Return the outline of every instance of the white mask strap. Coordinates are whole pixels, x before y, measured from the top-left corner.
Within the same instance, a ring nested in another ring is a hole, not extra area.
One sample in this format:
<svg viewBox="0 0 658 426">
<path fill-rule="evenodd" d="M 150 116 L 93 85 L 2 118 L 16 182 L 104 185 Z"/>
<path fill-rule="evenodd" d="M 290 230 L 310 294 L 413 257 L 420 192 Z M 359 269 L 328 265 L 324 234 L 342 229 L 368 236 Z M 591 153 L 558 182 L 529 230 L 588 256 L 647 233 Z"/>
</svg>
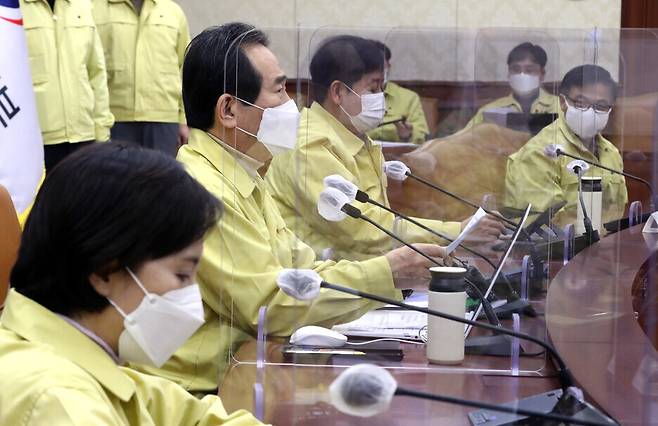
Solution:
<svg viewBox="0 0 658 426">
<path fill-rule="evenodd" d="M 262 110 L 263 112 L 265 109 L 259 106 L 245 100 L 236 96 L 236 99 L 251 106 Z"/>
<path fill-rule="evenodd" d="M 245 130 L 239 127 L 236 127 L 237 130 L 241 131 L 241 132 L 250 136 L 256 139 L 258 139 L 257 136 L 252 133 Z"/>
<path fill-rule="evenodd" d="M 124 268 L 139 287 L 145 295 L 145 297 L 151 298 L 152 296 L 145 288 L 141 282 L 129 267 Z M 125 318 L 129 315 L 113 301 L 108 297 L 107 299 L 112 306 Z"/>
</svg>

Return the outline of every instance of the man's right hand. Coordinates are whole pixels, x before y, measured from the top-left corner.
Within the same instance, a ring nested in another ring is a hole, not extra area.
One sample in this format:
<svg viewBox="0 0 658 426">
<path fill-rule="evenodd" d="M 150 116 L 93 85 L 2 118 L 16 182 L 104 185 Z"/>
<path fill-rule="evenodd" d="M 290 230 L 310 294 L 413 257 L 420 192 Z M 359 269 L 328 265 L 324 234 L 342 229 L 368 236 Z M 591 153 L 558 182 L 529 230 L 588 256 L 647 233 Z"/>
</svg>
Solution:
<svg viewBox="0 0 658 426">
<path fill-rule="evenodd" d="M 385 256 L 389 262 L 396 288 L 408 288 L 410 278 L 411 279 L 427 281 L 430 277 L 430 273 L 429 269 L 437 265 L 427 259 L 406 246 L 388 252 Z M 434 259 L 441 264 L 448 266 L 452 264 L 451 258 L 447 253 L 446 248 L 437 245 L 429 244 L 414 244 L 413 246 L 422 252 Z"/>
</svg>

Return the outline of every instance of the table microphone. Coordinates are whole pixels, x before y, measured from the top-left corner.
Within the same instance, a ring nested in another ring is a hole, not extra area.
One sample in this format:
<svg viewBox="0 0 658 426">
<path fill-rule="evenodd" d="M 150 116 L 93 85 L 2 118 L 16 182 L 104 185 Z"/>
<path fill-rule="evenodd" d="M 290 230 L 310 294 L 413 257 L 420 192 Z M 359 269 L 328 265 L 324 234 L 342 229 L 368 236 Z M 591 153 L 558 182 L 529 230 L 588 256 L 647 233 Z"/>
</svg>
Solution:
<svg viewBox="0 0 658 426">
<path fill-rule="evenodd" d="M 357 364 L 346 369 L 333 381 L 329 388 L 330 403 L 339 411 L 353 416 L 364 417 L 371 417 L 386 412 L 394 396 L 405 396 L 477 408 L 483 408 L 488 410 L 526 416 L 559 422 L 559 424 L 572 424 L 594 426 L 603 426 L 618 425 L 615 421 L 606 416 L 596 413 L 601 420 L 597 421 L 576 418 L 568 415 L 549 413 L 509 406 L 488 403 L 417 391 L 411 389 L 399 387 L 394 377 L 384 368 L 371 364 Z"/>
<path fill-rule="evenodd" d="M 385 210 L 409 222 L 433 235 L 451 242 L 455 240 L 444 234 L 434 230 L 420 222 L 370 198 L 366 192 L 362 191 L 354 184 L 340 175 L 328 175 L 323 180 L 325 188 L 331 187 L 337 189 L 345 194 L 351 202 L 356 200 L 362 203 L 369 203 Z M 496 266 L 485 256 L 480 253 L 459 243 L 459 247 L 482 259 L 486 262 L 495 270 Z"/>
<path fill-rule="evenodd" d="M 582 160 L 574 160 L 567 164 L 566 168 L 573 174 L 578 177 L 578 197 L 583 216 L 583 222 L 587 238 L 588 246 L 600 240 L 598 230 L 594 230 L 592 224 L 591 219 L 588 214 L 583 197 L 582 188 L 582 176 L 589 168 L 588 163 Z"/>
<path fill-rule="evenodd" d="M 370 198 L 366 192 L 362 191 L 354 184 L 340 175 L 329 175 L 322 180 L 326 188 L 334 188 L 344 193 L 348 198 L 350 202 L 355 200 L 364 203 L 370 203 L 400 217 L 405 220 L 434 235 L 447 240 L 453 243 L 454 240 L 430 228 L 422 223 Z M 507 287 L 509 294 L 514 299 L 509 302 L 511 303 L 519 299 L 518 295 L 509 280 L 505 274 L 501 274 L 500 277 L 502 281 Z M 497 266 L 489 259 L 480 253 L 461 244 L 458 245 L 465 250 L 482 259 L 496 272 Z M 483 307 L 490 323 L 495 324 L 500 323 L 494 312 L 492 307 L 487 308 L 487 303 L 483 302 Z M 528 312 L 525 308 L 521 310 L 528 315 L 534 316 L 534 312 Z M 471 281 L 467 280 L 467 284 L 474 288 L 478 288 Z M 474 274 L 470 270 L 468 274 Z M 481 275 L 478 270 L 477 275 Z M 511 305 L 504 305 L 509 307 Z"/>
<path fill-rule="evenodd" d="M 434 264 L 438 266 L 445 266 L 420 250 L 366 216 L 357 208 L 350 205 L 348 195 L 333 187 L 325 187 L 318 200 L 318 211 L 321 216 L 329 221 L 340 221 L 344 219 L 348 216 L 358 219 L 364 220 L 405 246 L 409 248 Z M 465 282 L 470 286 L 480 299 L 487 319 L 492 326 L 496 327 L 501 325 L 500 321 L 495 313 L 494 309 L 476 284 L 465 278 Z M 496 341 L 491 342 L 495 347 Z M 507 282 L 512 292 L 511 285 Z"/>
<path fill-rule="evenodd" d="M 386 161 L 384 165 L 384 171 L 388 178 L 399 181 L 402 181 L 409 177 L 433 189 L 451 197 L 467 205 L 476 209 L 481 208 L 488 214 L 495 217 L 511 226 L 516 230 L 518 224 L 498 213 L 492 211 L 470 201 L 439 186 L 417 175 L 413 174 L 405 163 L 395 160 L 390 161 Z"/>
<path fill-rule="evenodd" d="M 380 230 L 390 237 L 409 248 L 434 264 L 438 266 L 444 266 L 444 265 L 412 245 L 403 240 L 395 234 L 361 213 L 359 209 L 349 204 L 349 199 L 344 193 L 333 187 L 326 187 L 319 196 L 318 203 L 318 212 L 323 218 L 329 221 L 340 221 L 348 216 L 366 221 Z"/>
<path fill-rule="evenodd" d="M 544 149 L 544 154 L 550 158 L 556 158 L 561 155 L 577 160 L 580 160 L 585 162 L 592 166 L 605 170 L 615 174 L 621 175 L 641 183 L 647 187 L 650 192 L 650 208 L 652 212 L 655 210 L 655 202 L 656 198 L 654 189 L 652 184 L 646 180 L 637 176 L 618 170 L 613 169 L 596 162 L 591 161 L 581 157 L 567 153 L 562 145 L 556 144 L 549 144 Z"/>
<path fill-rule="evenodd" d="M 318 296 L 321 288 L 331 289 L 337 291 L 418 312 L 476 327 L 532 342 L 544 348 L 556 362 L 558 369 L 558 377 L 562 389 L 566 392 L 568 388 L 573 387 L 574 383 L 572 376 L 565 363 L 555 349 L 548 343 L 540 339 L 524 333 L 518 332 L 502 327 L 479 322 L 448 314 L 427 308 L 406 304 L 399 301 L 324 281 L 315 271 L 308 269 L 283 269 L 277 277 L 277 285 L 284 293 L 298 300 L 306 301 L 311 300 Z"/>
</svg>

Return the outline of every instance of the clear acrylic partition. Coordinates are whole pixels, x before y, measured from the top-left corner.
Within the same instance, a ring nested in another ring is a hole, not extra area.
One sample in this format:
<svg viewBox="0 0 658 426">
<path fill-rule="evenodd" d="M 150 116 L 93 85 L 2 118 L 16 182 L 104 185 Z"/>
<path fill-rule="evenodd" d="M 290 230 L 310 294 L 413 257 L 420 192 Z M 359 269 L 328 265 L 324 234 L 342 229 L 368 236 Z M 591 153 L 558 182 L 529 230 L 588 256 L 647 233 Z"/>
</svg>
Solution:
<svg viewBox="0 0 658 426">
<path fill-rule="evenodd" d="M 265 178 L 285 221 L 273 223 L 282 239 L 290 232 L 309 245 L 314 253 L 295 242 L 293 251 L 270 241 L 285 268 L 315 268 L 329 282 L 390 295 L 390 280 L 364 285 L 363 267 L 347 266 L 346 261 L 369 262 L 400 244 L 380 234 L 367 224 L 322 223 L 315 204 L 325 173 L 349 173 L 350 167 L 331 166 L 336 159 L 299 147 L 330 135 L 332 144 L 350 138 L 349 130 L 337 127 L 344 119 L 314 103 L 321 85 L 310 77 L 309 64 L 320 46 L 330 37 L 346 34 L 383 41 L 392 52 L 389 80 L 418 94 L 429 128 L 427 140 L 419 146 L 399 141 L 377 140 L 371 149 L 370 164 L 381 167 L 381 160 L 403 160 L 413 172 L 473 203 L 492 207 L 518 221 L 518 205 L 511 205 L 510 197 L 526 196 L 533 204 L 551 206 L 561 199 L 560 191 L 548 185 L 540 191 L 529 185 L 521 195 L 506 190 L 507 159 L 527 144 L 540 129 L 519 131 L 518 121 L 488 122 L 473 127 L 465 125 L 480 107 L 510 94 L 507 54 L 515 46 L 526 41 L 542 46 L 548 55 L 542 89 L 555 102 L 563 76 L 571 69 L 582 64 L 597 64 L 607 69 L 620 88 L 607 126 L 602 133 L 620 153 L 624 170 L 655 183 L 654 139 L 658 79 L 653 72 L 658 51 L 658 38 L 653 30 L 541 29 L 301 28 L 267 30 L 273 51 L 289 80 L 287 90 L 302 111 L 297 150 L 284 156 L 284 167 L 274 161 Z M 641 233 L 643 224 L 618 232 L 601 230 L 601 240 L 586 249 L 577 231 L 573 243 L 575 257 L 563 263 L 564 226 L 576 221 L 574 212 L 549 211 L 545 222 L 529 238 L 517 244 L 503 269 L 510 284 L 499 281 L 494 288 L 497 299 L 526 299 L 537 316 L 503 317 L 503 325 L 552 342 L 591 401 L 623 423 L 645 423 L 656 417 L 658 359 L 651 341 L 656 335 L 656 234 Z M 512 356 L 466 355 L 464 362 L 453 367 L 428 363 L 424 344 L 400 343 L 403 360 L 351 354 L 283 354 L 290 333 L 310 323 L 327 327 L 354 320 L 374 306 L 347 295 L 323 289 L 320 298 L 311 303 L 275 295 L 270 298 L 264 368 L 265 421 L 281 424 L 348 424 L 355 419 L 338 413 L 329 403 L 328 386 L 347 366 L 368 361 L 387 368 L 403 387 L 493 403 L 507 403 L 558 388 L 554 365 L 539 346 L 520 340 L 523 353 L 515 363 Z M 375 200 L 417 218 L 461 221 L 473 214 L 476 208 L 411 181 L 395 182 L 376 170 L 380 180 L 371 181 L 365 173 L 347 176 Z M 256 323 L 230 357 L 231 368 L 222 383 L 221 394 L 228 409 L 252 408 L 251 390 L 257 378 Z M 397 397 L 388 412 L 369 419 L 357 419 L 364 424 L 424 424 L 428 418 L 455 419 L 455 412 L 464 414 L 456 424 L 469 424 L 466 415 L 471 409 Z M 483 257 L 458 248 L 455 256 L 478 268 L 487 280 L 502 255 L 506 242 L 467 241 L 466 245 Z M 412 238 L 420 232 L 411 224 L 391 219 L 386 211 L 353 201 L 366 216 L 402 236 Z M 625 218 L 630 202 L 640 200 L 646 213 L 649 209 L 649 195 L 643 186 L 627 179 L 628 203 L 614 211 L 614 219 Z M 574 189 L 573 180 L 562 172 L 562 156 L 547 166 Z M 230 319 L 236 330 L 244 327 L 246 313 L 237 311 L 234 305 Z M 546 143 L 563 144 L 561 129 L 544 133 Z M 427 282 L 408 280 L 408 287 L 427 291 Z M 528 222 L 536 221 L 547 208 L 536 207 Z M 542 162 L 545 154 L 536 152 L 532 161 Z M 360 346 L 344 346 L 342 350 L 359 351 Z M 536 179 L 532 166 L 525 179 Z M 350 335 L 349 343 L 364 340 Z"/>
</svg>

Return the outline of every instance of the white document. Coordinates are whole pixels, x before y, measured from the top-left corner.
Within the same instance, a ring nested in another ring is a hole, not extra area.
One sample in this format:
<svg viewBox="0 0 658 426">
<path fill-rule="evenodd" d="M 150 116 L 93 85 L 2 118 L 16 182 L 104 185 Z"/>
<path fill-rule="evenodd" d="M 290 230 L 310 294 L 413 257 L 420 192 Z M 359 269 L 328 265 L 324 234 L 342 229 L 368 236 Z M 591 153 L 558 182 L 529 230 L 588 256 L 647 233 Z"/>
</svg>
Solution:
<svg viewBox="0 0 658 426">
<path fill-rule="evenodd" d="M 409 339 L 420 340 L 420 331 L 427 326 L 427 315 L 420 312 L 405 310 L 375 310 L 367 313 L 357 320 L 344 324 L 334 326 L 332 329 L 348 336 L 357 336 L 381 338 L 385 337 Z"/>
<path fill-rule="evenodd" d="M 381 140 L 373 140 L 373 145 L 379 145 L 383 147 L 381 148 L 410 148 L 410 150 L 416 147 L 414 146 L 416 145 L 406 142 L 382 141 L 383 140 Z"/>
<path fill-rule="evenodd" d="M 447 253 L 450 254 L 462 243 L 469 233 L 479 222 L 487 213 L 481 208 L 479 208 L 459 235 L 456 239 L 447 246 Z"/>
<path fill-rule="evenodd" d="M 427 314 L 420 312 L 405 310 L 398 310 L 382 309 L 368 312 L 360 318 L 354 321 L 344 324 L 333 326 L 332 330 L 336 331 L 348 336 L 352 336 L 382 338 L 388 337 L 393 338 L 421 340 L 421 330 L 427 327 Z M 464 315 L 466 319 L 470 318 L 474 312 L 468 312 Z"/>
</svg>

